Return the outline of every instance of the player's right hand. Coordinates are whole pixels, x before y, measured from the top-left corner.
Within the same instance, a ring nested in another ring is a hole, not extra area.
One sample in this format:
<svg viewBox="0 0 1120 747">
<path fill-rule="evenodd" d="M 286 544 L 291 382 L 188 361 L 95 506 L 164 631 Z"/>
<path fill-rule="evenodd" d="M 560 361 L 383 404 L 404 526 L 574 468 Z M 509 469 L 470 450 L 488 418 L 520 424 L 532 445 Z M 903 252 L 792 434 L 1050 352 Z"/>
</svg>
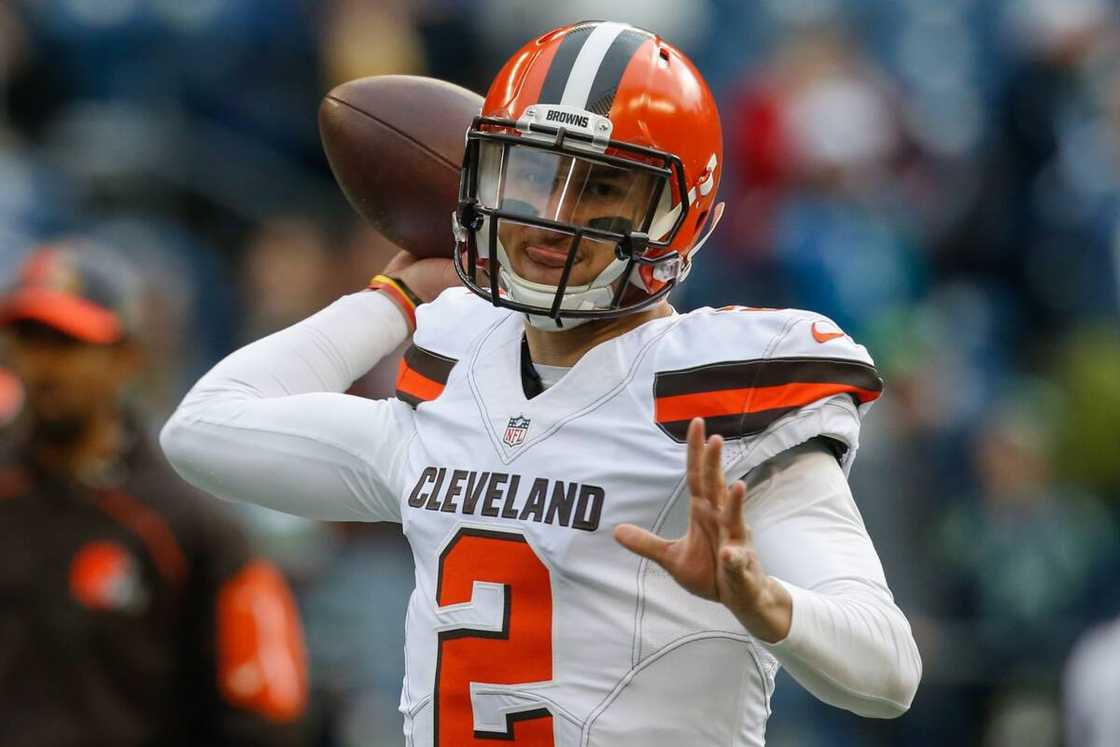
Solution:
<svg viewBox="0 0 1120 747">
<path fill-rule="evenodd" d="M 400 279 L 424 302 L 431 302 L 445 289 L 461 284 L 450 259 L 440 258 L 431 258 L 419 259 L 406 251 L 400 251 L 387 265 L 382 274 Z"/>
<path fill-rule="evenodd" d="M 792 620 L 792 600 L 787 590 L 765 572 L 753 541 L 752 532 L 743 515 L 747 487 L 741 479 L 728 484 L 721 465 L 723 440 L 718 434 L 706 439 L 704 421 L 695 417 L 688 427 L 686 472 L 691 495 L 688 531 L 684 536 L 670 541 L 634 524 L 619 524 L 614 531 L 615 540 L 631 551 L 657 563 L 684 588 L 697 596 L 724 604 L 756 638 L 772 643 L 787 637 Z"/>
</svg>

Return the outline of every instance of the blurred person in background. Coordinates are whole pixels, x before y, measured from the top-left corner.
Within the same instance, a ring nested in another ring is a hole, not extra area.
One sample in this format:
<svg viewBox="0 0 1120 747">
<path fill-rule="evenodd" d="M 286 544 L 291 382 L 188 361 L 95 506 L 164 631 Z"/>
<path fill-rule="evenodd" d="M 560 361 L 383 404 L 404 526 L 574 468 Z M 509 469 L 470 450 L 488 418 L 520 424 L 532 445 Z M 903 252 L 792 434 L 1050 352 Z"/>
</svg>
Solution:
<svg viewBox="0 0 1120 747">
<path fill-rule="evenodd" d="M 137 413 L 130 411 L 125 395 L 145 362 L 139 331 L 144 313 L 142 289 L 130 267 L 104 248 L 73 242 L 33 250 L 17 283 L 0 298 L 0 316 L 10 365 L 26 389 L 24 413 L 4 438 L 5 464 L 0 476 L 0 691 L 4 703 L 0 740 L 4 745 L 300 745 L 307 690 L 305 655 L 299 619 L 286 582 L 268 562 L 254 556 L 236 524 L 181 483 L 151 445 Z"/>
<path fill-rule="evenodd" d="M 1085 318 L 1115 317 L 1120 308 L 1116 284 L 1119 268 L 1114 247 L 1120 204 L 1120 128 L 1115 116 L 1120 79 L 1120 23 L 1115 5 L 1107 0 L 1025 0 L 1007 5 L 1010 68 L 996 95 L 989 148 L 984 155 L 984 181 L 974 208 L 955 238 L 938 249 L 943 273 L 968 273 L 1000 292 L 1019 323 L 1009 330 L 1008 342 L 1028 361 Z"/>
<path fill-rule="evenodd" d="M 1018 733 L 1017 723 L 1036 722 L 1036 736 L 1043 721 L 1057 734 L 1057 699 L 1052 697 L 1064 657 L 1078 634 L 1092 624 L 1092 610 L 1086 594 L 1089 580 L 1113 559 L 1117 538 L 1113 520 L 1098 499 L 1079 486 L 1066 483 L 1054 472 L 1054 438 L 1048 428 L 1061 404 L 1050 388 L 1022 380 L 1008 385 L 1002 403 L 992 408 L 989 421 L 979 432 L 973 449 L 979 493 L 959 499 L 945 511 L 934 539 L 950 596 L 943 605 L 956 613 L 941 629 L 937 646 L 946 666 L 960 681 L 975 683 L 973 706 L 987 717 L 970 719 L 975 725 L 990 721 L 988 744 L 1016 744 L 996 735 Z"/>
<path fill-rule="evenodd" d="M 905 213 L 899 204 L 893 167 L 904 141 L 887 78 L 854 39 L 837 25 L 824 24 L 791 30 L 761 71 L 752 73 L 733 105 L 729 138 L 741 190 L 729 219 L 735 222 L 736 242 L 722 248 L 727 266 L 738 270 L 707 279 L 727 300 L 760 281 L 750 276 L 765 267 L 779 278 L 778 290 L 765 290 L 766 305 L 812 306 L 857 336 L 871 333 L 875 322 L 913 302 L 922 288 L 923 262 L 907 235 Z"/>
</svg>

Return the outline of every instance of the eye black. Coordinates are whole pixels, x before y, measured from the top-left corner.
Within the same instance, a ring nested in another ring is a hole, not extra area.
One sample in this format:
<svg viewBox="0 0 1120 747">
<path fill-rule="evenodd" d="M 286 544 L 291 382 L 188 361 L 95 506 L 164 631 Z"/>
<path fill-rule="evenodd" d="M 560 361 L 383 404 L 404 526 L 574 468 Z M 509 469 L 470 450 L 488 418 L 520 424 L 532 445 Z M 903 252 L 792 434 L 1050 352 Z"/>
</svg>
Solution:
<svg viewBox="0 0 1120 747">
<path fill-rule="evenodd" d="M 622 234 L 626 234 L 632 231 L 633 227 L 633 221 L 627 218 L 620 216 L 606 216 L 592 219 L 588 222 L 588 226 L 595 229 Z"/>
</svg>

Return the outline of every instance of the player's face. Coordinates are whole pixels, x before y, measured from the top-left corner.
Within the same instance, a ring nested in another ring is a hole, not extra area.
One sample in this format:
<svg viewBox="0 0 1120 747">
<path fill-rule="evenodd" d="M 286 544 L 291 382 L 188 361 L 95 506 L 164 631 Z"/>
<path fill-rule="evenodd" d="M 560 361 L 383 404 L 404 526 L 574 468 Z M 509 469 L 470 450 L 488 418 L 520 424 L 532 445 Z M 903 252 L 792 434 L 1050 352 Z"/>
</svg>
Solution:
<svg viewBox="0 0 1120 747">
<path fill-rule="evenodd" d="M 641 229 L 655 195 L 656 178 L 651 175 L 566 155 L 525 147 L 513 147 L 504 151 L 500 182 L 496 185 L 501 209 L 509 213 L 547 220 L 583 228 L 591 228 L 620 233 Z M 572 233 L 519 223 L 509 219 L 500 219 L 498 235 L 515 273 L 526 280 L 549 285 L 558 285 L 572 244 Z M 584 285 L 592 281 L 615 259 L 617 242 L 584 237 L 579 241 L 567 287 Z"/>
<path fill-rule="evenodd" d="M 99 409 L 117 400 L 124 386 L 131 377 L 131 351 L 123 345 L 88 345 L 36 322 L 19 322 L 9 326 L 6 337 L 8 360 L 25 387 L 28 407 L 34 417 L 37 426 L 55 431 L 61 428 L 79 429 Z"/>
</svg>

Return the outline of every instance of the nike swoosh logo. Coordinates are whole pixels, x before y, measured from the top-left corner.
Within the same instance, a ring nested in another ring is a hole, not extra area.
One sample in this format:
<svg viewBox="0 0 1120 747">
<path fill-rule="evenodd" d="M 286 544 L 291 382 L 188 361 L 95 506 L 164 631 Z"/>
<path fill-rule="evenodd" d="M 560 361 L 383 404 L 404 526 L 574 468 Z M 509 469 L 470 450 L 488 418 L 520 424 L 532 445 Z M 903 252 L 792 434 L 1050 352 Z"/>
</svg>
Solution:
<svg viewBox="0 0 1120 747">
<path fill-rule="evenodd" d="M 812 324 L 811 331 L 812 335 L 816 342 L 820 343 L 824 343 L 837 338 L 845 336 L 845 333 L 841 331 L 833 332 L 822 332 L 818 330 L 816 321 Z"/>
</svg>

